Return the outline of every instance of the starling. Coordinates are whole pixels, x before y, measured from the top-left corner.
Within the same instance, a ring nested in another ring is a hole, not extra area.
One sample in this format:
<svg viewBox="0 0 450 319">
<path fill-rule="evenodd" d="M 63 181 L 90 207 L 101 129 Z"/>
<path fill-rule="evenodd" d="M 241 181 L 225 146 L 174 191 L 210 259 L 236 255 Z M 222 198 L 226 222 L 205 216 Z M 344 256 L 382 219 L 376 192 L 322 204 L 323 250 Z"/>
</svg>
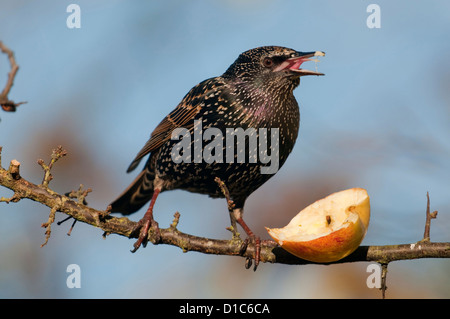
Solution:
<svg viewBox="0 0 450 319">
<path fill-rule="evenodd" d="M 208 195 L 214 198 L 224 198 L 224 194 L 216 181 L 216 177 L 224 182 L 229 192 L 229 199 L 233 201 L 234 207 L 230 214 L 233 219 L 243 227 L 249 238 L 255 242 L 255 270 L 259 260 L 259 237 L 255 236 L 243 219 L 243 209 L 246 199 L 281 168 L 294 146 L 298 134 L 300 117 L 298 104 L 292 92 L 299 85 L 301 75 L 324 75 L 316 71 L 301 69 L 301 64 L 315 56 L 323 56 L 324 52 L 301 52 L 278 46 L 263 46 L 243 52 L 227 70 L 223 75 L 205 80 L 192 88 L 173 111 L 166 116 L 154 130 L 149 139 L 129 166 L 127 172 L 134 170 L 145 155 L 149 156 L 143 169 L 127 189 L 111 204 L 111 212 L 119 212 L 125 215 L 134 213 L 150 200 L 150 205 L 144 216 L 139 222 L 136 230 L 139 234 L 133 252 L 146 243 L 150 227 L 159 228 L 153 218 L 153 208 L 159 193 L 167 190 L 180 189 Z"/>
</svg>

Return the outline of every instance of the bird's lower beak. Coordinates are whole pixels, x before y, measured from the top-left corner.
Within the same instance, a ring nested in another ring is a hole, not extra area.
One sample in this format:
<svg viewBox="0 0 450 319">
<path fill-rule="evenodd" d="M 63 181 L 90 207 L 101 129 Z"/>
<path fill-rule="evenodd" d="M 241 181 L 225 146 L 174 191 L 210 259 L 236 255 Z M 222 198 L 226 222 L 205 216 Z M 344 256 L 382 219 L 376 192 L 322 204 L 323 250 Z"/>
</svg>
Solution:
<svg viewBox="0 0 450 319">
<path fill-rule="evenodd" d="M 289 70 L 294 75 L 298 76 L 311 75 L 315 75 L 319 76 L 325 74 L 315 71 L 307 70 L 299 68 L 303 62 L 310 61 L 318 62 L 320 60 L 314 59 L 309 58 L 320 56 L 325 56 L 325 53 L 321 51 L 316 51 L 314 52 L 299 52 L 299 56 L 294 57 L 286 60 L 279 65 L 274 71 Z"/>
</svg>

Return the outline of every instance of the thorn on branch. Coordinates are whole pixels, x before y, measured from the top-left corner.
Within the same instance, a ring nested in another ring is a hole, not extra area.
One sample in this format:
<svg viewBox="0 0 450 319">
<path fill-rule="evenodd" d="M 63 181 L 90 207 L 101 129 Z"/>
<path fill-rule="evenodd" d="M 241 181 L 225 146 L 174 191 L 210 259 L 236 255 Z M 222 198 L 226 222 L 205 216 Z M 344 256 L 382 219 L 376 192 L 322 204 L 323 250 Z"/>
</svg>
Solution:
<svg viewBox="0 0 450 319">
<path fill-rule="evenodd" d="M 67 233 L 68 236 L 70 236 L 73 229 L 77 221 L 75 218 L 68 232 Z"/>
<path fill-rule="evenodd" d="M 422 242 L 429 242 L 430 240 L 430 235 L 431 219 L 433 219 L 437 217 L 437 211 L 430 212 L 430 201 L 429 194 L 427 191 L 427 200 L 426 217 L 426 221 L 425 225 L 424 236 Z"/>
<path fill-rule="evenodd" d="M 49 183 L 53 178 L 51 174 L 51 170 L 54 164 L 55 163 L 61 158 L 67 155 L 67 151 L 66 151 L 61 147 L 63 146 L 58 146 L 57 148 L 52 151 L 51 160 L 50 162 L 47 166 L 41 158 L 37 161 L 39 165 L 43 168 L 44 172 L 44 177 L 41 185 L 47 188 Z"/>
<path fill-rule="evenodd" d="M 58 222 L 57 223 L 58 226 L 62 224 L 68 220 L 74 217 L 69 216 L 67 217 L 62 220 Z"/>
<path fill-rule="evenodd" d="M 0 94 L 0 104 L 2 109 L 7 112 L 15 112 L 17 107 L 22 104 L 27 102 L 22 102 L 16 103 L 10 100 L 9 100 L 8 96 L 14 82 L 14 79 L 18 71 L 19 67 L 15 60 L 14 53 L 0 41 L 0 50 L 8 56 L 11 67 L 11 70 L 8 75 L 8 79 L 5 87 Z"/>
<path fill-rule="evenodd" d="M 382 299 L 385 299 L 385 293 L 387 289 L 386 281 L 387 277 L 388 267 L 388 263 L 382 263 L 381 265 L 382 269 L 381 278 L 381 287 L 380 289 L 382 293 Z"/>
<path fill-rule="evenodd" d="M 70 236 L 73 229 L 77 221 L 75 218 L 68 232 L 67 233 L 68 236 Z M 61 221 L 57 222 L 57 224 L 58 226 L 65 222 L 66 221 L 73 218 L 73 217 L 70 216 L 66 218 Z"/>
</svg>

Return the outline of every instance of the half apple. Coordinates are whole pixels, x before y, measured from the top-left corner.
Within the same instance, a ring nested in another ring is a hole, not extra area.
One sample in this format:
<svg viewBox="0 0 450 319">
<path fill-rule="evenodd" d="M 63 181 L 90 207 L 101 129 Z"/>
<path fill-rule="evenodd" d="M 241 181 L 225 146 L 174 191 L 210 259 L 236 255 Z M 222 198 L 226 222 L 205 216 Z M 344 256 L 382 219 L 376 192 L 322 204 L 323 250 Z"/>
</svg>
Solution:
<svg viewBox="0 0 450 319">
<path fill-rule="evenodd" d="M 352 253 L 361 243 L 367 231 L 369 225 L 370 213 L 370 200 L 366 190 L 361 188 L 353 188 L 346 190 L 337 192 L 315 202 L 301 211 L 283 228 L 266 228 L 270 235 L 283 249 L 300 258 L 311 261 L 321 263 L 333 262 L 341 259 Z"/>
</svg>

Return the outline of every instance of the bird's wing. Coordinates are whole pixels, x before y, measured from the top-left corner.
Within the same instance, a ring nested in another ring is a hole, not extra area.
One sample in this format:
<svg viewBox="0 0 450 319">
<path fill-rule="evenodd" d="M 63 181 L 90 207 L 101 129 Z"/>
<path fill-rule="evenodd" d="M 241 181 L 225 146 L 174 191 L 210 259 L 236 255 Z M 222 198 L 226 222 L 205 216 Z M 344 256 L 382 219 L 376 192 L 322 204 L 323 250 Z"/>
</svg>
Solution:
<svg viewBox="0 0 450 319">
<path fill-rule="evenodd" d="M 136 168 L 143 157 L 161 147 L 166 141 L 170 139 L 173 130 L 181 127 L 189 129 L 193 126 L 195 117 L 204 105 L 205 97 L 210 94 L 212 90 L 217 90 L 217 86 L 220 85 L 216 79 L 212 78 L 204 81 L 193 87 L 173 111 L 166 116 L 153 131 L 150 138 L 144 146 L 139 152 L 126 171 L 130 172 Z"/>
</svg>

